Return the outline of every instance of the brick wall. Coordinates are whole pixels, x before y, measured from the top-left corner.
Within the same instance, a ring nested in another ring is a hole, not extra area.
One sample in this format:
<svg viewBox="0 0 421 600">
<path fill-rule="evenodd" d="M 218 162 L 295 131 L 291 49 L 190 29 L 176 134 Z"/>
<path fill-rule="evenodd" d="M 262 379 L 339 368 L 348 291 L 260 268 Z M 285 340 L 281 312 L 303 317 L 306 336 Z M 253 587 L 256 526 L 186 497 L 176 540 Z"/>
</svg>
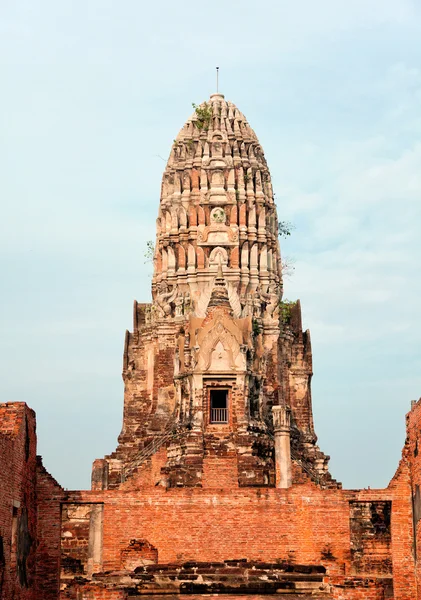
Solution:
<svg viewBox="0 0 421 600">
<path fill-rule="evenodd" d="M 181 562 L 188 560 L 213 561 L 235 558 L 270 561 L 291 560 L 305 564 L 322 564 L 327 562 L 340 571 L 350 567 L 349 497 L 339 490 L 322 491 L 311 484 L 307 484 L 286 490 L 233 488 L 229 489 L 164 489 L 159 487 L 127 492 L 117 491 L 68 493 L 67 502 L 104 502 L 104 536 L 103 569 L 119 569 L 121 552 L 134 536 L 147 540 L 158 549 L 160 563 Z M 326 558 L 326 547 L 330 551 Z"/>
<path fill-rule="evenodd" d="M 24 403 L 8 403 L 0 405 L 0 562 L 0 597 L 5 599 L 24 600 L 34 600 L 34 593 L 36 530 L 35 481 L 36 453 L 35 414 Z"/>
<path fill-rule="evenodd" d="M 88 575 L 88 555 L 90 527 L 92 504 L 67 504 L 62 507 L 61 526 L 61 544 L 62 548 L 61 559 L 61 580 L 72 579 L 75 575 L 84 576 Z"/>
<path fill-rule="evenodd" d="M 355 579 L 345 578 L 338 578 L 331 581 L 333 585 L 332 594 L 332 598 L 336 600 L 385 600 L 385 595 L 382 583 L 372 579 L 366 578 Z"/>
<path fill-rule="evenodd" d="M 85 585 L 82 584 L 74 586 L 70 589 L 62 591 L 60 594 L 60 600 L 127 600 L 128 597 L 125 591 L 110 589 L 106 589 L 100 586 Z"/>
<path fill-rule="evenodd" d="M 421 598 L 421 470 L 421 400 L 412 403 L 411 410 L 406 416 L 407 435 L 401 461 L 396 474 L 391 483 L 397 493 L 397 502 L 400 508 L 400 521 L 405 524 L 405 528 L 411 532 L 409 539 L 405 539 L 405 545 L 403 549 L 401 560 L 411 565 L 415 562 L 417 597 Z M 405 580 L 396 584 L 404 589 Z"/>
<path fill-rule="evenodd" d="M 203 488 L 230 488 L 238 486 L 238 472 L 237 457 L 234 452 L 232 456 L 219 456 L 216 454 L 205 457 L 203 463 Z"/>
<path fill-rule="evenodd" d="M 90 507 L 101 505 L 101 539 L 103 543 L 100 561 L 93 565 L 94 572 L 120 569 L 145 560 L 179 564 L 189 561 L 225 561 L 229 559 L 324 566 L 329 578 L 339 577 L 332 592 L 334 598 L 348 600 L 379 600 L 388 588 L 387 598 L 398 600 L 413 600 L 417 598 L 415 568 L 419 569 L 421 501 L 420 497 L 421 473 L 418 450 L 421 413 L 421 405 L 417 404 L 408 416 L 408 436 L 399 468 L 387 489 L 347 491 L 336 489 L 323 490 L 309 481 L 285 490 L 270 488 L 240 488 L 235 479 L 235 458 L 222 457 L 223 472 L 214 448 L 206 454 L 204 462 L 205 479 L 209 488 L 165 488 L 154 484 L 165 458 L 166 450 L 162 449 L 138 475 L 142 486 L 131 487 L 129 481 L 118 490 L 66 492 L 45 470 L 40 459 L 36 462 L 35 416 L 25 405 L 18 404 L 0 406 L 0 536 L 0 582 L 4 599 L 20 600 L 58 600 L 61 542 L 69 558 L 80 554 L 84 572 L 89 556 L 87 549 L 92 537 Z M 125 598 L 121 590 L 102 589 L 97 596 L 88 585 L 78 598 Z M 75 511 L 79 526 L 69 530 L 69 510 Z M 143 557 L 143 548 L 153 548 L 154 557 Z M 393 572 L 394 596 L 390 592 L 391 568 Z M 71 531 L 72 539 L 62 536 L 63 531 Z M 415 520 L 417 539 L 413 535 Z"/>
<path fill-rule="evenodd" d="M 409 523 L 411 512 L 408 501 L 405 477 L 401 475 L 388 490 L 362 490 L 358 491 L 322 490 L 310 483 L 293 487 L 288 490 L 270 489 L 221 488 L 167 489 L 159 487 L 139 490 L 67 493 L 66 502 L 104 502 L 103 553 L 102 571 L 118 570 L 123 567 L 122 557 L 134 536 L 154 546 L 157 550 L 160 564 L 194 561 L 223 561 L 229 559 L 243 559 L 267 562 L 289 561 L 293 564 L 325 565 L 329 576 L 347 577 L 346 583 L 338 586 L 338 598 L 381 598 L 382 590 L 389 590 L 388 598 L 394 597 L 398 600 L 414 600 L 415 579 L 413 561 L 410 548 L 411 534 Z M 362 544 L 357 562 L 351 551 L 351 536 L 360 536 Z M 365 592 L 361 592 L 362 581 L 376 580 L 380 587 L 370 584 Z M 385 523 L 375 527 L 378 513 L 385 517 Z M 391 595 L 391 565 L 395 584 L 395 596 Z M 392 506 L 390 523 L 387 511 Z M 353 587 L 351 581 L 361 583 Z"/>
<path fill-rule="evenodd" d="M 65 494 L 64 490 L 44 468 L 39 457 L 37 468 L 37 504 L 38 520 L 37 535 L 38 539 L 36 573 L 36 600 L 57 600 L 59 592 L 60 559 L 61 551 L 61 503 Z"/>
<path fill-rule="evenodd" d="M 363 574 L 373 572 L 389 575 L 392 573 L 391 538 L 391 501 L 370 501 L 366 502 L 350 501 L 350 510 L 351 548 L 352 569 L 355 574 Z"/>
</svg>

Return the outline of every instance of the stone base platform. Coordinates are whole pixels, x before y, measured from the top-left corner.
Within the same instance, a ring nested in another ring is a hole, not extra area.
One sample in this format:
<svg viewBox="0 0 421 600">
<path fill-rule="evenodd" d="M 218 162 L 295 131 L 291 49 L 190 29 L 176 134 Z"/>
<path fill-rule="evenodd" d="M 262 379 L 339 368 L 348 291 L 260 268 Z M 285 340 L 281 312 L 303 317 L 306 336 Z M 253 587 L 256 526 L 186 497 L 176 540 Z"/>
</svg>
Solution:
<svg viewBox="0 0 421 600">
<path fill-rule="evenodd" d="M 202 598 L 217 598 L 221 600 L 237 598 L 250 600 L 260 598 L 274 598 L 284 597 L 290 600 L 321 600 L 329 598 L 340 600 L 383 600 L 385 596 L 382 582 L 371 579 L 350 580 L 336 577 L 334 582 L 326 573 L 326 567 L 319 565 L 299 565 L 291 563 L 274 563 L 252 562 L 245 560 L 227 560 L 223 562 L 193 562 L 161 564 L 151 564 L 137 567 L 132 571 L 118 571 L 94 574 L 93 579 L 89 581 L 82 578 L 76 578 L 63 589 L 60 596 L 61 600 L 169 600 L 187 597 L 191 600 Z"/>
</svg>

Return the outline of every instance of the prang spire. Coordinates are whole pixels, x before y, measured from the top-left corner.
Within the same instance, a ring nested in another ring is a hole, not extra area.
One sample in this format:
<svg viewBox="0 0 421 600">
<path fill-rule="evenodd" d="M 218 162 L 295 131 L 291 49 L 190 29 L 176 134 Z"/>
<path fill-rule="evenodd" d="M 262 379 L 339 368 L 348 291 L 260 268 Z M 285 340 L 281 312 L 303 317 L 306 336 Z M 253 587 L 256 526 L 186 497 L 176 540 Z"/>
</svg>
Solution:
<svg viewBox="0 0 421 600">
<path fill-rule="evenodd" d="M 229 462 L 229 481 L 236 486 L 289 487 L 301 479 L 291 467 L 292 453 L 287 452 L 291 443 L 301 463 L 309 466 L 315 481 L 335 487 L 327 468 L 328 459 L 316 445 L 311 400 L 312 355 L 309 333 L 301 330 L 300 302 L 282 305 L 282 280 L 277 218 L 269 170 L 257 137 L 238 108 L 217 92 L 194 110 L 174 141 L 163 176 L 158 217 L 152 286 L 153 304 L 134 304 L 133 331 L 126 334 L 123 368 L 125 388 L 124 418 L 117 451 L 94 466 L 93 483 L 115 488 L 124 485 L 141 486 L 143 463 L 164 444 L 162 467 L 153 475 L 153 484 L 168 487 L 193 487 L 220 485 L 220 469 L 212 467 L 214 459 L 221 466 Z"/>
<path fill-rule="evenodd" d="M 178 295 L 189 295 L 190 310 L 199 316 L 205 313 L 205 298 L 209 297 L 219 264 L 222 264 L 227 285 L 235 302 L 241 306 L 241 315 L 245 316 L 252 311 L 253 296 L 261 293 L 281 298 L 282 280 L 277 218 L 270 175 L 262 148 L 256 135 L 239 109 L 217 91 L 208 101 L 198 105 L 175 139 L 163 177 L 157 231 L 154 273 L 152 287 L 154 300 L 160 303 L 165 295 L 177 290 Z"/>
</svg>

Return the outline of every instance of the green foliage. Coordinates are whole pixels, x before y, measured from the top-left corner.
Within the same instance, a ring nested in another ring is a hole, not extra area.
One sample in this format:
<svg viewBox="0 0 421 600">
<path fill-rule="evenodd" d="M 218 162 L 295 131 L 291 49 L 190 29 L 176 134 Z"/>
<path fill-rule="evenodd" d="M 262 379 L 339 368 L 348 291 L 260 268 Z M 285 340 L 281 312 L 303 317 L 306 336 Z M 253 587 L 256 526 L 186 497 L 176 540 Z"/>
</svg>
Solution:
<svg viewBox="0 0 421 600">
<path fill-rule="evenodd" d="M 257 319 L 253 319 L 252 322 L 252 334 L 254 337 L 258 336 L 261 332 L 261 328 L 259 322 L 258 323 Z"/>
<path fill-rule="evenodd" d="M 280 311 L 280 315 L 281 321 L 285 324 L 291 323 L 290 322 L 292 312 L 292 308 L 295 306 L 296 302 L 290 301 L 286 299 L 279 303 Z"/>
<path fill-rule="evenodd" d="M 144 253 L 144 257 L 145 259 L 144 264 L 148 263 L 153 262 L 155 248 L 154 243 L 151 239 L 146 242 L 146 249 Z"/>
<path fill-rule="evenodd" d="M 195 123 L 198 129 L 206 131 L 210 128 L 209 127 L 212 117 L 212 106 L 205 102 L 203 105 L 199 106 L 194 103 L 192 105 L 194 109 L 197 116 L 197 119 Z"/>
<path fill-rule="evenodd" d="M 278 224 L 278 235 L 281 237 L 288 238 L 286 237 L 290 236 L 295 227 L 291 222 L 287 221 L 280 221 Z"/>
</svg>

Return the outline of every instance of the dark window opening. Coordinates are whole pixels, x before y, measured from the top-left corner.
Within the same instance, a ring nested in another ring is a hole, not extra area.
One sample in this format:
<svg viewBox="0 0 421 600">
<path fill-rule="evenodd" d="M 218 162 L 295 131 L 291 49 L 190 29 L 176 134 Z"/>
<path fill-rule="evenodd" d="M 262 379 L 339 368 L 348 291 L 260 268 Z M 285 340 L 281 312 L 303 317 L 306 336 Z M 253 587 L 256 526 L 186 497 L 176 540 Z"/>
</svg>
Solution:
<svg viewBox="0 0 421 600">
<path fill-rule="evenodd" d="M 228 390 L 224 389 L 211 389 L 210 392 L 210 423 L 228 423 Z"/>
</svg>

